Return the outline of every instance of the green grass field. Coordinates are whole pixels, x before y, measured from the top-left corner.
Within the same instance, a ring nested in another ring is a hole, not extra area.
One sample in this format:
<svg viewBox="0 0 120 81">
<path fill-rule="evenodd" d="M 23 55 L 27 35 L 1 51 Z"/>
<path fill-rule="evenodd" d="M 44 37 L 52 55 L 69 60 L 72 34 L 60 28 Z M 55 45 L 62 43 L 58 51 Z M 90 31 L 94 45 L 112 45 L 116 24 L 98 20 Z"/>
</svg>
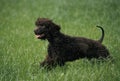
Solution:
<svg viewBox="0 0 120 81">
<path fill-rule="evenodd" d="M 0 0 L 0 81 L 120 81 L 120 0 Z M 66 65 L 62 67 L 56 67 L 55 69 L 48 71 L 42 68 L 39 68 L 39 62 L 42 61 L 47 53 L 47 46 L 48 42 L 46 41 L 42 41 L 35 38 L 34 33 L 33 31 L 35 27 L 34 23 L 35 21 L 38 17 L 43 17 L 52 19 L 54 22 L 60 25 L 63 33 L 73 36 L 81 36 L 97 40 L 98 39 L 99 39 L 101 35 L 101 31 L 97 28 L 94 26 L 99 25 L 103 27 L 105 31 L 105 36 L 103 44 L 106 45 L 110 52 L 112 57 L 114 58 L 114 61 L 109 60 L 106 62 L 96 62 L 96 61 L 93 63 L 85 59 L 82 59 L 71 62 L 66 63 Z"/>
</svg>

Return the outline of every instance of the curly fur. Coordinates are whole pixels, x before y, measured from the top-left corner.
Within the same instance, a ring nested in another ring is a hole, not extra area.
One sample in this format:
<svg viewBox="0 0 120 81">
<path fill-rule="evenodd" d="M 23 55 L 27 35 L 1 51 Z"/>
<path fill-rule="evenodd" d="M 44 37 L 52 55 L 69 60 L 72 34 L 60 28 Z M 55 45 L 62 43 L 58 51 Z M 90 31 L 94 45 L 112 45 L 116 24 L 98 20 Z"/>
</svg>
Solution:
<svg viewBox="0 0 120 81">
<path fill-rule="evenodd" d="M 73 61 L 80 58 L 86 58 L 90 59 L 95 58 L 99 59 L 100 58 L 107 58 L 109 55 L 109 53 L 105 46 L 101 44 L 101 43 L 103 39 L 104 35 L 101 36 L 103 37 L 98 41 L 97 41 L 90 39 L 82 37 L 73 37 L 66 35 L 64 35 L 64 34 L 60 32 L 60 26 L 57 25 L 50 20 L 46 18 L 38 18 L 36 22 L 35 23 L 37 27 L 36 28 L 34 31 L 35 34 L 37 38 L 43 40 L 47 39 L 49 43 L 48 48 L 48 53 L 44 61 L 40 63 L 41 66 L 45 66 L 49 67 L 58 65 L 62 66 L 66 63 L 65 62 L 69 61 Z M 104 34 L 104 31 L 102 27 L 98 27 L 102 29 L 102 33 Z"/>
</svg>

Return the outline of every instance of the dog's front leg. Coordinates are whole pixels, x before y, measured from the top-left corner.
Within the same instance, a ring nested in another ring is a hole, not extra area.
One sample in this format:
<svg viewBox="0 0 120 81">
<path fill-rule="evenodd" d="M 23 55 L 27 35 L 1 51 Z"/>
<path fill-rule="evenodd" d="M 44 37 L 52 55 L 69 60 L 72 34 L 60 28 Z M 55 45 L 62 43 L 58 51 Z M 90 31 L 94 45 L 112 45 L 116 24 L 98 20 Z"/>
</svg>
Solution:
<svg viewBox="0 0 120 81">
<path fill-rule="evenodd" d="M 63 66 L 64 66 L 65 62 L 60 59 L 56 57 L 57 58 L 52 58 L 48 55 L 47 55 L 44 61 L 40 63 L 40 66 L 47 68 L 50 68 L 58 66 L 56 65 Z"/>
<path fill-rule="evenodd" d="M 44 61 L 40 63 L 40 66 L 49 68 L 55 66 L 55 62 L 53 58 L 52 58 L 48 55 L 47 55 Z"/>
</svg>

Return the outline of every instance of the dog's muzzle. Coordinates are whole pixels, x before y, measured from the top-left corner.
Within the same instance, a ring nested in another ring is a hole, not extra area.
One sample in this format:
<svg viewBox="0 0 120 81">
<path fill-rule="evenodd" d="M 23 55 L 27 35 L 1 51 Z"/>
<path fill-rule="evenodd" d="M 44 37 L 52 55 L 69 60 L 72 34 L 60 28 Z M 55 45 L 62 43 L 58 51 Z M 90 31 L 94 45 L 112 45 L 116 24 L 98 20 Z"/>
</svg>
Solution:
<svg viewBox="0 0 120 81">
<path fill-rule="evenodd" d="M 40 39 L 44 37 L 46 35 L 44 33 L 40 33 L 40 30 L 36 29 L 34 31 L 36 38 Z"/>
<path fill-rule="evenodd" d="M 45 36 L 45 34 L 40 34 L 42 35 L 35 35 L 37 39 L 38 38 L 39 39 Z"/>
</svg>

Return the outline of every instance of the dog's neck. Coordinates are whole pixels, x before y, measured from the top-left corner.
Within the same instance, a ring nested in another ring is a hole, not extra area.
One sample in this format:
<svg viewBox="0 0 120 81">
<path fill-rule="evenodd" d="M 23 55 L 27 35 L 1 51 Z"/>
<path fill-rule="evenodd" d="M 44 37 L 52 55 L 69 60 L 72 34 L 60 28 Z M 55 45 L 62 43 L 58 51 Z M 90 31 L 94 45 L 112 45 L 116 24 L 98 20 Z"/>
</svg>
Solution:
<svg viewBox="0 0 120 81">
<path fill-rule="evenodd" d="M 63 41 L 63 40 L 65 36 L 65 35 L 60 32 L 55 32 L 57 33 L 50 33 L 49 37 L 47 37 L 47 39 L 50 44 L 59 43 L 62 41 Z"/>
</svg>

